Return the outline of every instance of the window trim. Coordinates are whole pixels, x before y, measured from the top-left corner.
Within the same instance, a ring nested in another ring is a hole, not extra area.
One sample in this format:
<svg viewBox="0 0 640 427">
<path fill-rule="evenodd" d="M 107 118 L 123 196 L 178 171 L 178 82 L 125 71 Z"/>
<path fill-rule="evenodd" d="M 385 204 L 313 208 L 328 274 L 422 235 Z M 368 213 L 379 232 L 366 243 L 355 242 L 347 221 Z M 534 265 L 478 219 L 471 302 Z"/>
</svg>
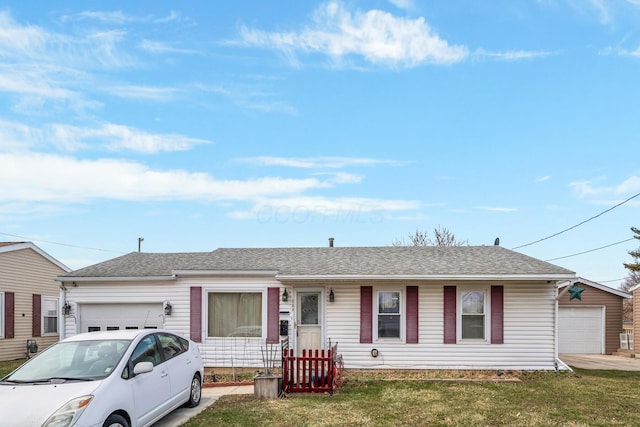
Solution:
<svg viewBox="0 0 640 427">
<path fill-rule="evenodd" d="M 400 342 L 404 343 L 406 339 L 406 294 L 405 287 L 382 287 L 378 288 L 374 288 L 374 293 L 373 301 L 372 314 L 373 340 L 376 342 Z M 399 319 L 399 337 L 379 337 L 378 333 L 379 317 L 381 314 L 379 311 L 379 298 L 380 294 L 385 292 L 397 292 L 399 295 L 399 311 L 398 315 Z"/>
<path fill-rule="evenodd" d="M 6 338 L 5 337 L 5 315 L 6 311 L 5 302 L 5 293 L 4 291 L 0 291 L 0 339 Z"/>
<path fill-rule="evenodd" d="M 60 315 L 59 298 L 45 295 L 41 295 L 41 311 L 40 315 L 41 319 L 41 336 L 55 336 L 59 335 L 59 325 Z M 47 316 L 44 308 L 47 301 L 53 301 L 54 303 L 56 313 L 55 317 L 56 321 L 55 320 L 56 331 L 52 332 L 45 332 L 45 317 L 49 318 L 54 316 Z"/>
<path fill-rule="evenodd" d="M 480 343 L 485 344 L 491 344 L 491 285 L 479 285 L 477 286 L 457 286 L 456 304 L 458 308 L 456 315 L 456 325 L 457 343 L 462 344 L 476 344 Z M 484 336 L 483 338 L 463 338 L 463 299 L 464 294 L 470 292 L 482 292 L 484 295 L 484 303 L 483 310 L 484 320 L 483 324 Z"/>
<path fill-rule="evenodd" d="M 255 289 L 211 288 L 205 288 L 203 293 L 204 304 L 203 323 L 205 328 L 203 337 L 205 340 L 228 339 L 255 340 L 263 340 L 267 338 L 268 330 L 268 298 L 267 289 L 263 288 Z M 261 335 L 258 337 L 219 337 L 210 335 L 209 326 L 209 312 L 210 314 L 209 297 L 210 294 L 243 294 L 248 293 L 261 295 Z"/>
</svg>

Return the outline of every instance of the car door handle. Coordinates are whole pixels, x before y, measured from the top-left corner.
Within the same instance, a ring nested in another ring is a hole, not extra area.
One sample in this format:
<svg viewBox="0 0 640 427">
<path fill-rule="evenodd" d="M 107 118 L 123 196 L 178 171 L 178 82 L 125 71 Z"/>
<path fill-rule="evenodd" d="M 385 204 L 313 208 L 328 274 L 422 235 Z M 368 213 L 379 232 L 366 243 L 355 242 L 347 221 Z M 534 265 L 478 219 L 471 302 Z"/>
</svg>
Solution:
<svg viewBox="0 0 640 427">
<path fill-rule="evenodd" d="M 168 374 L 168 372 L 166 371 L 162 371 L 161 373 L 161 377 L 163 378 L 167 376 Z"/>
</svg>

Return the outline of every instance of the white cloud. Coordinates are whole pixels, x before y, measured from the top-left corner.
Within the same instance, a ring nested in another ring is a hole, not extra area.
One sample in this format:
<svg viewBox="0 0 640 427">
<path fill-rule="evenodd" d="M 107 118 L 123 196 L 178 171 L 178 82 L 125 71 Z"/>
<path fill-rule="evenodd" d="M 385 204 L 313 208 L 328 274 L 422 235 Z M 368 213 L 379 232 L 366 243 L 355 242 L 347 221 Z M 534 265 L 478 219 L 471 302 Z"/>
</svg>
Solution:
<svg viewBox="0 0 640 427">
<path fill-rule="evenodd" d="M 124 150 L 150 154 L 160 152 L 185 151 L 196 145 L 210 143 L 210 141 L 174 134 L 155 134 L 146 132 L 126 126 L 108 123 L 95 128 L 81 127 L 59 124 L 51 125 L 47 133 L 52 142 L 58 146 L 72 142 L 78 147 L 87 145 L 92 142 L 97 142 L 108 149 L 117 151 Z"/>
<path fill-rule="evenodd" d="M 145 39 L 138 46 L 139 48 L 151 53 L 156 54 L 172 53 L 185 54 L 198 54 L 199 52 L 195 50 L 189 49 L 180 48 L 170 44 L 158 41 L 154 41 Z"/>
<path fill-rule="evenodd" d="M 161 171 L 153 170 L 137 162 L 114 159 L 83 160 L 62 156 L 38 153 L 8 153 L 0 155 L 0 182 L 13 182 L 0 195 L 0 203 L 26 201 L 45 203 L 85 202 L 97 199 L 128 200 L 133 201 L 156 200 L 203 200 L 207 201 L 234 200 L 253 200 L 259 198 L 296 194 L 314 188 L 323 188 L 327 184 L 315 178 L 292 179 L 272 177 L 244 180 L 219 180 L 207 174 L 175 170 Z"/>
<path fill-rule="evenodd" d="M 489 211 L 494 212 L 501 212 L 508 213 L 517 211 L 517 208 L 500 207 L 494 206 L 476 206 L 476 209 Z"/>
<path fill-rule="evenodd" d="M 401 162 L 390 160 L 385 160 L 362 157 L 339 157 L 327 156 L 299 158 L 293 157 L 289 157 L 257 156 L 259 157 L 243 158 L 238 160 L 249 163 L 253 163 L 265 166 L 271 166 L 299 168 L 307 169 L 318 168 L 323 168 L 336 169 L 351 166 L 393 165 L 400 165 Z"/>
<path fill-rule="evenodd" d="M 504 61 L 516 61 L 541 58 L 556 54 L 557 53 L 546 51 L 532 51 L 518 50 L 503 52 L 490 52 L 483 49 L 478 49 L 473 53 L 474 59 L 483 58 L 487 58 Z"/>
<path fill-rule="evenodd" d="M 123 98 L 138 100 L 167 101 L 173 99 L 178 92 L 178 89 L 169 87 L 157 87 L 133 85 L 121 85 L 119 86 L 112 86 L 105 88 L 108 94 Z"/>
<path fill-rule="evenodd" d="M 609 186 L 604 185 L 600 186 L 594 185 L 594 182 L 604 180 L 601 178 L 594 180 L 572 182 L 569 185 L 579 197 L 604 197 L 608 196 L 613 197 L 629 195 L 640 192 L 640 176 L 631 176 L 618 184 Z"/>
<path fill-rule="evenodd" d="M 535 182 L 543 182 L 547 181 L 552 177 L 548 175 L 545 176 L 542 176 L 535 179 Z"/>
<path fill-rule="evenodd" d="M 289 221 L 293 222 L 312 221 L 314 215 L 333 216 L 345 221 L 371 220 L 370 215 L 388 212 L 399 212 L 415 210 L 420 207 L 420 202 L 412 200 L 402 200 L 349 197 L 330 198 L 319 196 L 315 197 L 305 196 L 294 196 L 296 197 L 270 198 L 257 201 L 249 211 L 235 211 L 230 213 L 231 217 L 237 219 L 257 219 L 263 221 Z"/>
<path fill-rule="evenodd" d="M 133 16 L 128 15 L 121 11 L 84 11 L 72 16 L 67 15 L 62 18 L 64 21 L 71 20 L 94 20 L 111 24 L 124 24 L 139 21 L 139 19 Z"/>
<path fill-rule="evenodd" d="M 411 0 L 389 0 L 389 2 L 398 8 L 407 10 L 412 8 L 413 6 L 413 1 Z"/>
<path fill-rule="evenodd" d="M 460 45 L 452 45 L 438 36 L 422 18 L 412 19 L 397 17 L 381 10 L 357 11 L 352 13 L 337 1 L 331 1 L 316 9 L 313 16 L 313 25 L 298 32 L 268 32 L 244 26 L 240 28 L 241 44 L 248 46 L 254 46 L 278 50 L 288 56 L 292 62 L 296 62 L 295 52 L 324 54 L 338 61 L 345 59 L 353 55 L 361 57 L 371 64 L 386 66 L 394 68 L 408 68 L 428 63 L 437 64 L 450 64 L 462 61 L 468 56 L 467 47 Z"/>
<path fill-rule="evenodd" d="M 66 152 L 72 152 L 92 147 L 115 151 L 125 150 L 148 154 L 188 150 L 197 145 L 210 143 L 210 141 L 177 134 L 156 134 L 142 131 L 131 127 L 109 123 L 104 124 L 94 127 L 82 127 L 63 124 L 50 124 L 40 128 L 31 127 L 15 122 L 0 120 L 0 138 L 3 142 L 2 152 L 18 152 L 32 149 L 36 147 L 53 147 Z"/>
</svg>

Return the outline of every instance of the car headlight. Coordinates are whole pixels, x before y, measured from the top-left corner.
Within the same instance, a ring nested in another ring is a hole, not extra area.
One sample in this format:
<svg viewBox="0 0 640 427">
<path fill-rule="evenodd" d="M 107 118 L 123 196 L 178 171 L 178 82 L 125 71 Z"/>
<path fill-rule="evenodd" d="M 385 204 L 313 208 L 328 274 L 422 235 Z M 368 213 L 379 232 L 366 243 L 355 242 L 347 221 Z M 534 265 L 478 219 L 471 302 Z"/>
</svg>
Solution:
<svg viewBox="0 0 640 427">
<path fill-rule="evenodd" d="M 68 402 L 60 408 L 46 420 L 42 427 L 69 427 L 73 425 L 84 411 L 93 398 L 92 394 L 76 398 Z"/>
</svg>

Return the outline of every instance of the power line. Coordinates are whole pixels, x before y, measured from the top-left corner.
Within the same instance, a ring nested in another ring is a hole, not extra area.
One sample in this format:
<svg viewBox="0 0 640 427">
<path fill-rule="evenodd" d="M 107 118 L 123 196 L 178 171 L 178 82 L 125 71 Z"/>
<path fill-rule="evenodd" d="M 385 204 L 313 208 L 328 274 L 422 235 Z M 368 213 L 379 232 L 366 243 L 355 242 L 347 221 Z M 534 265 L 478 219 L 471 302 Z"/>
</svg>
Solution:
<svg viewBox="0 0 640 427">
<path fill-rule="evenodd" d="M 622 278 L 609 280 L 603 281 L 598 281 L 598 283 L 606 283 L 618 281 L 625 280 L 628 278 L 624 277 Z"/>
<path fill-rule="evenodd" d="M 123 252 L 114 251 L 105 249 L 89 247 L 69 244 L 33 238 L 6 233 L 0 232 L 0 235 L 2 235 L 21 239 L 27 241 L 35 241 L 62 246 L 78 248 L 104 252 L 108 252 L 122 254 Z"/>
<path fill-rule="evenodd" d="M 594 219 L 599 217 L 604 214 L 622 205 L 639 196 L 640 196 L 640 193 L 637 193 L 629 198 L 600 213 L 596 215 L 573 226 L 551 235 L 529 243 L 512 248 L 513 250 L 521 248 L 535 244 L 548 239 L 552 238 L 568 231 L 578 227 Z"/>
<path fill-rule="evenodd" d="M 624 243 L 629 241 L 634 240 L 633 236 L 632 238 L 627 239 L 614 243 L 581 252 L 569 255 L 554 258 L 545 260 L 546 262 L 558 260 L 571 257 L 588 253 L 592 252 L 613 246 Z"/>
</svg>

